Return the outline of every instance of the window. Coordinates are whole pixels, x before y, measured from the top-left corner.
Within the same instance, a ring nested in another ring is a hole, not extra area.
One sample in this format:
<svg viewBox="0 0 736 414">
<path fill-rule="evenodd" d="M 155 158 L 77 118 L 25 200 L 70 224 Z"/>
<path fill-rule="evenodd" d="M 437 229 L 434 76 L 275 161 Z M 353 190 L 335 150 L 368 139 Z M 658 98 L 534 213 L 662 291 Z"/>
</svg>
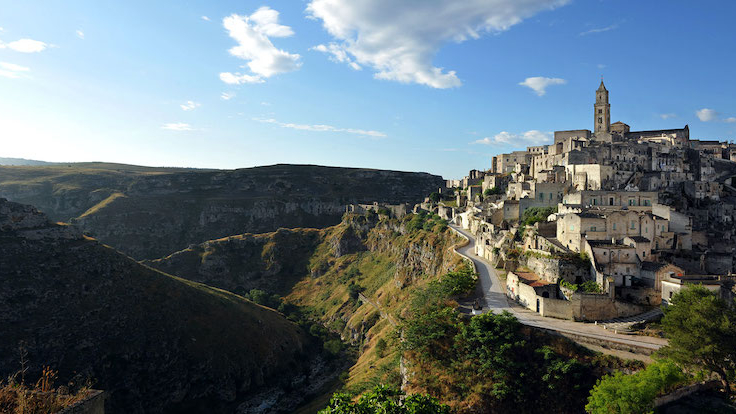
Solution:
<svg viewBox="0 0 736 414">
<path fill-rule="evenodd" d="M 596 226 L 591 226 L 590 231 L 595 232 L 596 230 Z"/>
<path fill-rule="evenodd" d="M 662 232 L 663 232 L 667 231 L 665 229 L 665 227 L 666 226 L 662 225 Z"/>
<path fill-rule="evenodd" d="M 628 205 L 630 206 L 634 206 L 635 204 L 635 200 L 633 199 L 629 199 L 628 201 Z"/>
<path fill-rule="evenodd" d="M 635 226 L 636 223 L 633 219 L 631 222 L 631 227 L 629 228 L 633 229 L 637 228 Z"/>
<path fill-rule="evenodd" d="M 643 205 L 646 206 L 650 206 L 650 200 L 646 199 L 643 200 Z"/>
<path fill-rule="evenodd" d="M 598 119 L 598 123 L 602 123 L 602 117 L 599 117 Z"/>
<path fill-rule="evenodd" d="M 544 193 L 540 193 L 539 196 L 539 200 L 544 200 Z"/>
<path fill-rule="evenodd" d="M 615 229 L 616 231 L 616 223 L 613 223 L 612 227 L 614 231 Z"/>
<path fill-rule="evenodd" d="M 598 109 L 598 114 L 602 114 L 603 113 L 602 109 Z"/>
<path fill-rule="evenodd" d="M 592 205 L 596 205 L 597 203 L 596 204 L 596 199 L 594 198 L 590 201 L 592 201 Z"/>
</svg>

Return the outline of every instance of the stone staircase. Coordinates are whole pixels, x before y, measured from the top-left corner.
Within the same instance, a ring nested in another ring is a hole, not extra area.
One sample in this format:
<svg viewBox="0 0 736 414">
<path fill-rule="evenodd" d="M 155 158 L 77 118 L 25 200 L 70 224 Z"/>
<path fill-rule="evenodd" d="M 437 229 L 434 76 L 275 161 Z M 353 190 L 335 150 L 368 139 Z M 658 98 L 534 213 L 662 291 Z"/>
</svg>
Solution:
<svg viewBox="0 0 736 414">
<path fill-rule="evenodd" d="M 617 333 L 628 333 L 632 332 L 632 327 L 637 324 L 651 321 L 660 318 L 663 314 L 661 309 L 657 308 L 647 312 L 640 314 L 627 317 L 617 318 L 609 320 L 596 322 L 596 324 L 602 327 L 603 329 L 612 330 Z"/>
</svg>

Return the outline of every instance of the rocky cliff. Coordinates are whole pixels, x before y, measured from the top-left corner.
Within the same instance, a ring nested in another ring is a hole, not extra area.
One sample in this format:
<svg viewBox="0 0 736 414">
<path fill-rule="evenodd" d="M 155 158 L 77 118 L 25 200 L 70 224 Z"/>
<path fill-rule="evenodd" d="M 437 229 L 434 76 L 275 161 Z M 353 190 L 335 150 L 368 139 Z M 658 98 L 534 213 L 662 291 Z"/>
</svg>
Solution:
<svg viewBox="0 0 736 414">
<path fill-rule="evenodd" d="M 72 166 L 0 167 L 0 196 L 19 202 L 33 204 L 55 220 L 75 222 L 86 233 L 138 259 L 154 259 L 202 242 L 237 234 L 270 232 L 282 227 L 325 227 L 339 223 L 347 204 L 380 202 L 391 203 L 415 203 L 444 184 L 441 177 L 428 174 L 364 169 L 326 167 L 303 165 L 279 165 L 227 171 L 154 169 L 115 165 Z"/>
<path fill-rule="evenodd" d="M 109 391 L 108 413 L 175 412 L 276 412 L 280 409 L 288 411 L 308 392 L 310 384 L 318 384 L 320 353 L 310 336 L 278 313 L 221 290 L 170 276 L 142 265 L 93 240 L 83 236 L 73 227 L 54 224 L 33 208 L 0 199 L 0 377 L 4 378 L 21 368 L 20 359 L 28 359 L 27 377 L 32 378 L 46 365 L 59 370 L 59 382 L 92 380 L 94 386 Z M 27 357 L 19 357 L 19 347 L 27 351 Z M 263 390 L 268 390 L 268 400 L 263 399 Z"/>
</svg>

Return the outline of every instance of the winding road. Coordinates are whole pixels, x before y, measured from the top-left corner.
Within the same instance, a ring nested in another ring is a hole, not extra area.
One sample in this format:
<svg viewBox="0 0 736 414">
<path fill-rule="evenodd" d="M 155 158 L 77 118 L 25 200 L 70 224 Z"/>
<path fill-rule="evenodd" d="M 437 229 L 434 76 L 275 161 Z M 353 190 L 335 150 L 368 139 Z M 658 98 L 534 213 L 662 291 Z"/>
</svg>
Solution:
<svg viewBox="0 0 736 414">
<path fill-rule="evenodd" d="M 513 314 L 522 324 L 554 332 L 586 346 L 594 345 L 594 349 L 604 352 L 609 348 L 614 348 L 640 354 L 649 354 L 667 344 L 666 339 L 652 337 L 620 334 L 602 328 L 594 324 L 544 317 L 535 312 L 522 307 L 508 300 L 505 294 L 505 285 L 499 278 L 496 270 L 489 262 L 475 254 L 475 237 L 467 231 L 453 224 L 451 227 L 469 241 L 467 245 L 456 250 L 458 254 L 465 257 L 473 262 L 479 274 L 479 280 L 483 295 L 483 312 L 489 312 L 499 313 L 507 311 Z"/>
</svg>

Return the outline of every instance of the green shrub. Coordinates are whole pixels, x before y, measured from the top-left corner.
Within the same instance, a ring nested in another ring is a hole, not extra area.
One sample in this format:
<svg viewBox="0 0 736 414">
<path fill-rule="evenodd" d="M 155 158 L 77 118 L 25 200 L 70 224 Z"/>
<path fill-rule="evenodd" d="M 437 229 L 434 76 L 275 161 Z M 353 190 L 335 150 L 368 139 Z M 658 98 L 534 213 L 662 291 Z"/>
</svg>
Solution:
<svg viewBox="0 0 736 414">
<path fill-rule="evenodd" d="M 379 358 L 383 358 L 385 354 L 385 351 L 387 347 L 387 342 L 382 338 L 380 338 L 375 345 L 376 353 Z"/>
</svg>

